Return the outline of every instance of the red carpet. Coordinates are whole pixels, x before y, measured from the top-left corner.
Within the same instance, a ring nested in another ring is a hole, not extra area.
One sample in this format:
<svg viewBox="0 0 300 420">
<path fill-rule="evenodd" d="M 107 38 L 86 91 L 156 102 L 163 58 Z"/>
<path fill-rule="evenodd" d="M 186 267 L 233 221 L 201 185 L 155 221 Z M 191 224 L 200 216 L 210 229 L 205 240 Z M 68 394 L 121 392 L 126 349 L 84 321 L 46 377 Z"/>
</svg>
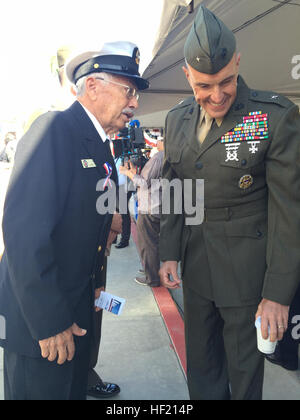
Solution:
<svg viewBox="0 0 300 420">
<path fill-rule="evenodd" d="M 172 297 L 167 289 L 163 287 L 157 287 L 152 289 L 154 296 L 168 332 L 175 352 L 183 370 L 186 376 L 186 353 L 185 348 L 184 327 L 184 323 L 175 303 Z M 131 229 L 132 237 L 136 245 L 137 243 L 137 236 L 136 227 L 135 223 L 131 223 Z"/>
</svg>

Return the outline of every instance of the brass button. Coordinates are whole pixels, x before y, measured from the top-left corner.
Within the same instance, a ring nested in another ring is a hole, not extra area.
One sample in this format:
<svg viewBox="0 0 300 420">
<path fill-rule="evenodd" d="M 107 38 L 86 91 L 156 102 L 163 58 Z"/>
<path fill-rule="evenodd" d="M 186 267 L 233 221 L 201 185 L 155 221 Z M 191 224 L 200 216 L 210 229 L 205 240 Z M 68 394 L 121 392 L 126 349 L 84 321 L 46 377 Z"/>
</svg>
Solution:
<svg viewBox="0 0 300 420">
<path fill-rule="evenodd" d="M 102 250 L 102 246 L 100 246 L 99 245 L 98 252 L 101 252 Z"/>
</svg>

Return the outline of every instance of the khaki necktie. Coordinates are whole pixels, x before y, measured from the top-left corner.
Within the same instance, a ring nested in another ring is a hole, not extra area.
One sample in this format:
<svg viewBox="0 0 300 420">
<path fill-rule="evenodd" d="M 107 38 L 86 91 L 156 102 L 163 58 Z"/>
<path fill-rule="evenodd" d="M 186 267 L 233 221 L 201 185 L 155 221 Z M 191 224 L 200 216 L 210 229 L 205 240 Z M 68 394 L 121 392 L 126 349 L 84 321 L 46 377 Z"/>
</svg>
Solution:
<svg viewBox="0 0 300 420">
<path fill-rule="evenodd" d="M 212 125 L 214 118 L 213 118 L 207 113 L 206 113 L 199 131 L 198 139 L 199 139 L 200 144 L 202 144 L 206 138 L 212 126 Z"/>
</svg>

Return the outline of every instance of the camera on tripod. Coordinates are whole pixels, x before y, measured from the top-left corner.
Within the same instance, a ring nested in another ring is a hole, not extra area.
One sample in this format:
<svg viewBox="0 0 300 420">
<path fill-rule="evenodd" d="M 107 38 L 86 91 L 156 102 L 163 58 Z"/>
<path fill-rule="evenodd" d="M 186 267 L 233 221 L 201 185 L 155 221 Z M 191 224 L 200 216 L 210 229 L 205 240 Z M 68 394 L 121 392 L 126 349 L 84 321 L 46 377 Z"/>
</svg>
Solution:
<svg viewBox="0 0 300 420">
<path fill-rule="evenodd" d="M 148 160 L 144 154 L 144 150 L 146 147 L 143 130 L 140 126 L 139 120 L 135 120 L 129 123 L 129 127 L 122 129 L 119 133 L 119 137 L 117 140 L 113 140 L 115 158 L 122 158 L 122 165 L 128 161 L 130 161 L 137 169 L 137 174 L 141 171 Z"/>
</svg>

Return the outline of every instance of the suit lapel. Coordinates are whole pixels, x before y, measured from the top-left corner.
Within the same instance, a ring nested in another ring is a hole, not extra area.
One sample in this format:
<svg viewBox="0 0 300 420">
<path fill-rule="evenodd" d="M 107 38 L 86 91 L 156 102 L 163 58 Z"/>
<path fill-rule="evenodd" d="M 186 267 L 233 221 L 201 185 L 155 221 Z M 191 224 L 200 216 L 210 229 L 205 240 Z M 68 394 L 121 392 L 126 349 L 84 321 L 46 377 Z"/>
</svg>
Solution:
<svg viewBox="0 0 300 420">
<path fill-rule="evenodd" d="M 97 132 L 98 138 L 96 139 L 87 138 L 83 140 L 83 145 L 97 166 L 97 171 L 102 175 L 102 178 L 105 173 L 105 178 L 107 174 L 104 168 L 104 164 L 109 164 L 112 168 L 111 178 L 117 186 L 118 182 L 118 177 L 113 157 L 110 150 L 109 146 L 105 145 L 100 137 Z"/>
<path fill-rule="evenodd" d="M 86 112 L 77 100 L 68 110 L 71 114 L 81 135 L 82 140 L 82 144 L 88 156 L 83 157 L 91 159 L 95 162 L 98 171 L 102 177 L 105 172 L 103 165 L 108 162 L 113 168 L 115 173 L 114 162 L 112 155 L 103 142 L 93 123 Z"/>
<path fill-rule="evenodd" d="M 198 154 L 201 146 L 197 140 L 196 142 L 197 128 L 200 116 L 200 107 L 194 99 L 193 104 L 188 108 L 186 113 L 183 118 L 182 131 L 183 135 L 186 139 L 185 144 L 192 149 L 196 153 Z"/>
</svg>

